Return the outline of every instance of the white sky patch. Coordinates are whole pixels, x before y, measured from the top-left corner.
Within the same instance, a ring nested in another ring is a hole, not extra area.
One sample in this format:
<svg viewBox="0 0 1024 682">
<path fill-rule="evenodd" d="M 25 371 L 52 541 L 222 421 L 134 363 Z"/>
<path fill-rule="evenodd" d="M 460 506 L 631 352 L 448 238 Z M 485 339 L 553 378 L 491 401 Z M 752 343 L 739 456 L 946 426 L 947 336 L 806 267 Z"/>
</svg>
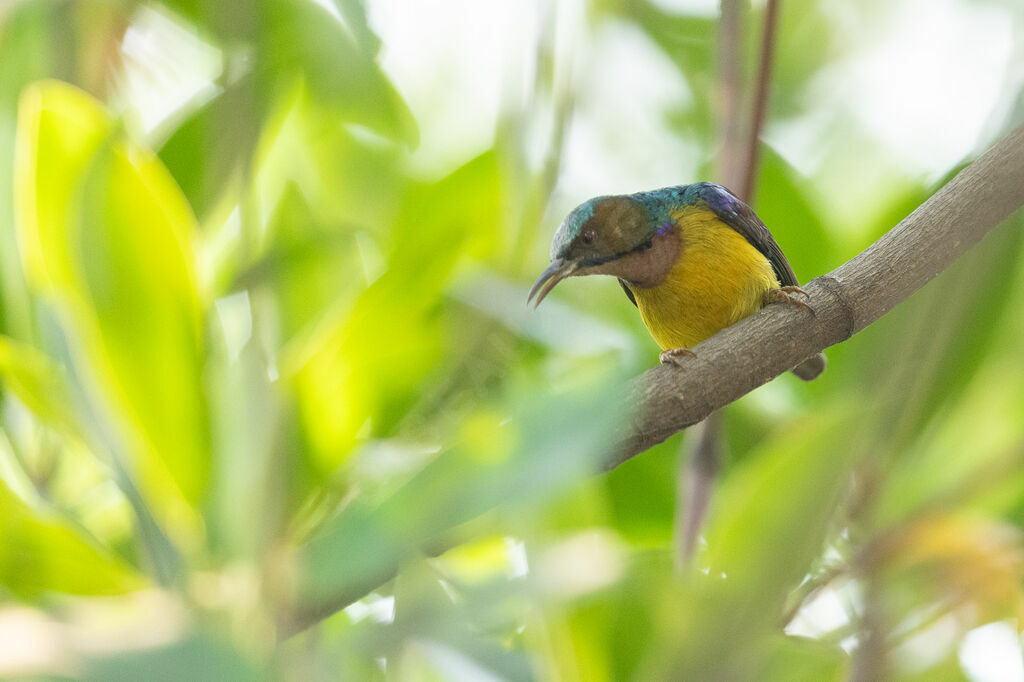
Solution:
<svg viewBox="0 0 1024 682">
<path fill-rule="evenodd" d="M 560 599 L 572 599 L 612 584 L 621 576 L 626 559 L 626 552 L 620 540 L 614 533 L 602 528 L 578 533 L 546 549 L 539 557 L 534 573 L 538 585 L 543 592 Z"/>
<path fill-rule="evenodd" d="M 328 12 L 334 19 L 343 24 L 343 19 L 334 3 L 330 0 L 311 0 L 314 4 L 318 5 Z"/>
<path fill-rule="evenodd" d="M 603 194 L 632 192 L 694 181 L 698 162 L 697 149 L 684 141 L 666 125 L 667 113 L 692 101 L 693 95 L 689 85 L 664 53 L 637 28 L 626 23 L 610 22 L 600 27 L 588 45 L 576 113 L 567 141 L 560 191 L 574 205 L 587 197 Z"/>
<path fill-rule="evenodd" d="M 559 3 L 557 12 L 548 12 L 543 0 L 488 2 L 432 0 L 410 3 L 399 0 L 378 0 L 368 5 L 371 26 L 383 38 L 382 65 L 405 97 L 420 124 L 422 143 L 412 158 L 412 169 L 430 177 L 444 174 L 492 145 L 502 105 L 530 96 L 538 35 L 556 20 L 557 64 L 570 63 L 579 97 L 569 131 L 555 204 L 568 208 L 584 197 L 673 185 L 695 180 L 699 149 L 665 125 L 666 112 L 711 93 L 693 93 L 674 65 L 639 29 L 625 22 L 603 22 L 585 32 L 583 14 L 573 3 Z M 853 118 L 908 176 L 937 176 L 974 151 L 1007 87 L 1015 21 L 1012 11 L 1000 6 L 954 0 L 906 0 L 881 6 L 880 16 L 846 22 L 852 33 L 848 39 L 859 47 L 846 59 L 823 69 L 808 93 L 807 115 L 770 129 L 767 136 L 801 171 L 811 173 L 829 158 L 829 137 L 838 119 Z M 673 13 L 715 16 L 718 0 L 655 0 L 660 9 Z M 548 117 L 541 115 L 525 131 L 533 158 L 548 139 Z M 550 110 L 551 102 L 533 102 L 531 114 Z"/>
<path fill-rule="evenodd" d="M 524 577 L 529 574 L 529 565 L 525 545 L 522 540 L 511 537 L 505 537 L 507 559 L 509 563 L 509 573 L 510 577 L 517 578 Z"/>
<path fill-rule="evenodd" d="M 228 353 L 229 364 L 234 364 L 252 335 L 252 318 L 249 298 L 247 290 L 216 299 L 215 305 L 223 330 Z"/>
<path fill-rule="evenodd" d="M 1007 21 L 1005 11 L 979 3 L 968 4 L 950 0 L 910 0 L 894 5 L 892 16 L 884 22 L 888 29 L 873 50 L 842 66 L 840 75 L 849 87 L 843 89 L 846 102 L 869 131 L 892 149 L 898 156 L 928 172 L 942 172 L 972 151 L 999 97 L 1012 43 L 1012 23 Z"/>
<path fill-rule="evenodd" d="M 718 15 L 720 10 L 720 0 L 651 0 L 652 4 L 667 13 L 689 16 L 713 17 Z"/>
<path fill-rule="evenodd" d="M 161 11 L 142 6 L 125 32 L 121 47 L 123 66 L 115 101 L 134 115 L 143 133 L 152 145 L 161 136 L 160 130 L 173 119 L 192 111 L 218 94 L 220 90 L 216 83 L 224 67 L 221 52 L 199 38 L 195 32 Z"/>
<path fill-rule="evenodd" d="M 848 582 L 837 587 L 829 586 L 819 591 L 815 597 L 801 608 L 797 615 L 785 629 L 786 634 L 796 636 L 819 638 L 844 626 L 850 622 L 850 615 L 849 610 L 850 594 L 843 595 L 843 590 L 850 590 L 852 586 Z"/>
<path fill-rule="evenodd" d="M 836 120 L 852 117 L 869 137 L 875 138 L 888 153 L 891 160 L 910 176 L 922 175 L 933 180 L 973 152 L 992 123 L 1006 91 L 1008 77 L 1019 84 L 1024 76 L 1020 68 L 1011 74 L 1014 31 L 1024 17 L 997 5 L 949 0 L 905 0 L 880 6 L 868 25 L 846 22 L 853 33 L 847 39 L 864 47 L 853 52 L 847 59 L 823 68 L 807 92 L 808 109 L 804 116 L 770 128 L 766 138 L 802 171 L 812 173 L 831 157 L 829 136 L 834 133 Z"/>
<path fill-rule="evenodd" d="M 961 627 L 955 614 L 948 614 L 905 640 L 894 650 L 891 659 L 898 670 L 907 675 L 921 673 L 936 665 L 940 664 L 953 648 L 961 631 Z"/>
<path fill-rule="evenodd" d="M 373 592 L 366 597 L 349 605 L 343 610 L 349 618 L 351 623 L 355 624 L 367 618 L 378 623 L 393 623 L 395 612 L 395 600 L 393 596 L 383 597 Z"/>
<path fill-rule="evenodd" d="M 962 642 L 959 651 L 959 660 L 964 671 L 972 682 L 1024 682 L 1024 660 L 1022 656 L 1021 642 L 1015 626 L 1012 622 L 999 622 L 988 624 L 974 629 L 967 633 Z"/>
<path fill-rule="evenodd" d="M 429 662 L 434 670 L 440 675 L 436 678 L 425 673 L 421 679 L 442 679 L 454 682 L 502 682 L 503 679 L 460 651 L 444 643 L 425 639 L 412 639 L 405 645 L 405 654 L 412 657 L 414 663 L 418 658 Z M 413 663 L 409 670 L 422 670 L 422 666 Z"/>
<path fill-rule="evenodd" d="M 539 24 L 540 0 L 526 0 L 519 2 L 480 2 L 476 0 L 420 0 L 416 2 L 397 0 L 378 0 L 367 5 L 370 26 L 382 38 L 381 64 L 408 103 L 419 125 L 421 142 L 411 160 L 413 170 L 428 176 L 443 175 L 492 146 L 506 83 L 512 78 L 523 79 L 523 73 L 516 74 L 513 67 L 532 74 L 529 68 L 535 49 L 535 39 Z"/>
</svg>

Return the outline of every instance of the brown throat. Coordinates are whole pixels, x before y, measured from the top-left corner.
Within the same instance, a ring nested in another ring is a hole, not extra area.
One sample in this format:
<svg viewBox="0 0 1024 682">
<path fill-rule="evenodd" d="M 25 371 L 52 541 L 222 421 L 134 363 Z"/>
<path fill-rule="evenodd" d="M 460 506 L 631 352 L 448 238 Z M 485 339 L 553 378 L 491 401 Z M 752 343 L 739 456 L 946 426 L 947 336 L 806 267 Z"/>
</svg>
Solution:
<svg viewBox="0 0 1024 682">
<path fill-rule="evenodd" d="M 678 260 L 682 247 L 682 240 L 679 234 L 679 230 L 675 229 L 663 234 L 655 234 L 648 246 L 635 249 L 616 259 L 593 266 L 579 268 L 573 275 L 578 276 L 594 274 L 604 274 L 621 278 L 635 288 L 649 288 L 657 286 L 662 283 Z"/>
</svg>

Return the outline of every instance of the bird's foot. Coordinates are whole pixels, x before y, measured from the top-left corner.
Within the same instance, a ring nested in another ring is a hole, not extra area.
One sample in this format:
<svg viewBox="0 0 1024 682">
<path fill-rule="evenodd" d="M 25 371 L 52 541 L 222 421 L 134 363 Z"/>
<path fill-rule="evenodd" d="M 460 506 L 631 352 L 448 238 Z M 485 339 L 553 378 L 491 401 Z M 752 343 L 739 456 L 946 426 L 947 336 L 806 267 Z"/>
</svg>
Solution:
<svg viewBox="0 0 1024 682">
<path fill-rule="evenodd" d="M 687 348 L 675 348 L 661 352 L 659 358 L 661 364 L 669 364 L 677 366 L 680 366 L 680 361 L 682 357 L 689 356 L 696 357 L 696 354 Z"/>
<path fill-rule="evenodd" d="M 784 303 L 797 306 L 808 310 L 813 314 L 814 310 L 806 301 L 799 298 L 801 296 L 809 300 L 809 296 L 804 290 L 797 286 L 784 286 L 767 290 L 763 296 L 763 305 L 767 305 L 775 303 Z"/>
</svg>

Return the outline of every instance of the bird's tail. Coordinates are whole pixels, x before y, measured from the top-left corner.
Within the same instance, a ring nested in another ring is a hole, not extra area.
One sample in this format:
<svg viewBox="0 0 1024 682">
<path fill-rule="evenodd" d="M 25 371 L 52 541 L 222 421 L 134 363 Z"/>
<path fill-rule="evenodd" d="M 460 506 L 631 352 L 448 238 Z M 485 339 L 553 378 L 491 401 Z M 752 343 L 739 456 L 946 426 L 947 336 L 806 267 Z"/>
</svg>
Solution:
<svg viewBox="0 0 1024 682">
<path fill-rule="evenodd" d="M 823 372 L 827 365 L 827 361 L 824 353 L 819 353 L 802 362 L 791 370 L 793 374 L 805 381 L 810 381 L 815 379 Z"/>
</svg>

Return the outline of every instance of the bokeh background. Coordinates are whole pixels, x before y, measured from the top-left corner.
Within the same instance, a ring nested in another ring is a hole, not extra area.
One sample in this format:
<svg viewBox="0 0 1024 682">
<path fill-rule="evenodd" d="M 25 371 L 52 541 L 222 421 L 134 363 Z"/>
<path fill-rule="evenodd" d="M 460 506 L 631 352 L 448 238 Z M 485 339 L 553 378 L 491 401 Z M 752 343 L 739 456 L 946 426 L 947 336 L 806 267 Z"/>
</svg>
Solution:
<svg viewBox="0 0 1024 682">
<path fill-rule="evenodd" d="M 615 389 L 657 361 L 657 349 L 613 279 L 583 278 L 563 283 L 536 312 L 524 304 L 560 218 L 585 198 L 717 178 L 723 135 L 721 54 L 741 63 L 740 110 L 750 110 L 764 4 L 741 2 L 741 40 L 724 44 L 714 0 L 556 1 L 390 0 L 84 1 L 8 0 L 0 15 L 0 676 L 114 679 L 342 679 L 459 680 L 779 679 L 1024 680 L 1020 633 L 1024 604 L 1024 289 L 1020 216 L 1011 219 L 909 301 L 829 354 L 830 369 L 812 385 L 784 375 L 727 408 L 722 421 L 724 461 L 698 551 L 687 566 L 675 566 L 676 490 L 685 435 L 678 435 L 610 472 L 596 475 L 614 427 L 632 415 Z M 782 0 L 770 99 L 753 203 L 804 281 L 831 270 L 868 245 L 1024 117 L 1024 9 L 1018 0 Z"/>
</svg>

